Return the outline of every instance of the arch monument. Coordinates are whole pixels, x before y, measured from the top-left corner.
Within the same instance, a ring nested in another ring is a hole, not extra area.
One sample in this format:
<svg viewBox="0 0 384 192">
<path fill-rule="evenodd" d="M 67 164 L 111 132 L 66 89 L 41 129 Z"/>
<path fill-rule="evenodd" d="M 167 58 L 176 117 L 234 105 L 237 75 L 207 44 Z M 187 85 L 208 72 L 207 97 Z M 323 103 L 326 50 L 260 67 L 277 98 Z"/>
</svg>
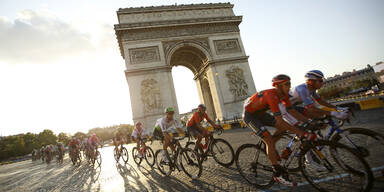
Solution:
<svg viewBox="0 0 384 192">
<path fill-rule="evenodd" d="M 213 119 L 229 119 L 241 115 L 244 100 L 256 91 L 254 83 L 248 62 L 248 57 L 245 52 L 240 35 L 239 25 L 242 20 L 242 16 L 236 16 L 233 11 L 233 4 L 227 3 L 216 3 L 214 4 L 203 4 L 177 5 L 150 7 L 124 8 L 117 11 L 118 23 L 114 27 L 120 49 L 121 54 L 125 61 L 126 68 L 125 73 L 129 88 L 134 122 L 141 121 L 146 129 L 152 128 L 157 118 L 162 116 L 165 107 L 174 107 L 176 111 L 176 118 L 180 118 L 171 70 L 173 66 L 185 66 L 193 72 L 201 103 L 206 104 L 208 115 Z"/>
</svg>

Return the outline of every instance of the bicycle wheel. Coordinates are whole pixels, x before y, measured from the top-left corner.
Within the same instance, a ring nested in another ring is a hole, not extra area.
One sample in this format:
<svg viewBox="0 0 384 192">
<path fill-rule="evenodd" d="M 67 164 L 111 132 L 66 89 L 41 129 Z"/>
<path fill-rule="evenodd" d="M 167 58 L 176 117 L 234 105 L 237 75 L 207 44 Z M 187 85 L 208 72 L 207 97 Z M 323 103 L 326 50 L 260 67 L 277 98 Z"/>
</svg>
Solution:
<svg viewBox="0 0 384 192">
<path fill-rule="evenodd" d="M 332 135 L 331 141 L 339 142 L 353 149 L 362 156 L 363 156 L 369 165 L 373 168 L 378 167 L 384 165 L 384 158 L 376 158 L 384 156 L 384 136 L 381 134 L 371 130 L 363 128 L 348 128 L 343 130 L 342 134 L 346 136 L 344 137 L 338 134 Z"/>
<path fill-rule="evenodd" d="M 151 148 L 147 146 L 145 151 L 144 153 L 145 159 L 147 163 L 150 167 L 153 167 L 155 162 L 155 156 L 153 150 Z"/>
<path fill-rule="evenodd" d="M 374 180 L 372 172 L 367 162 L 352 149 L 342 144 L 328 141 L 319 140 L 312 143 L 305 147 L 301 152 L 299 158 L 299 166 L 304 177 L 313 187 L 320 191 L 368 191 L 372 188 L 373 180 Z M 315 162 L 304 163 L 306 160 L 305 154 L 310 153 L 313 157 Z M 321 165 L 322 171 L 318 170 Z M 317 149 L 321 148 L 321 150 Z"/>
<path fill-rule="evenodd" d="M 77 152 L 77 163 L 79 167 L 80 165 L 82 160 L 81 159 L 81 153 L 79 152 Z"/>
<path fill-rule="evenodd" d="M 79 164 L 81 163 L 82 159 L 82 155 L 80 151 L 77 152 L 78 156 L 78 160 Z"/>
<path fill-rule="evenodd" d="M 139 165 L 141 164 L 142 158 L 141 158 L 137 155 L 138 153 L 137 147 L 134 147 L 132 150 L 132 156 L 136 164 Z"/>
<path fill-rule="evenodd" d="M 296 172 L 300 171 L 298 163 L 298 159 L 295 157 L 299 154 L 292 154 L 287 158 L 289 159 L 284 159 L 282 153 L 286 148 L 290 142 L 293 138 L 293 136 L 289 134 L 285 133 L 281 135 L 280 139 L 276 142 L 275 147 L 277 152 L 281 159 L 281 163 L 280 164 L 287 169 L 288 172 Z M 290 149 L 294 151 L 294 150 L 297 146 L 298 148 L 299 142 L 295 142 L 291 145 Z"/>
<path fill-rule="evenodd" d="M 122 147 L 121 155 L 123 160 L 125 164 L 128 162 L 129 158 L 128 150 L 124 147 Z"/>
<path fill-rule="evenodd" d="M 204 153 L 203 149 L 199 146 L 197 151 L 199 156 L 199 157 L 200 161 L 204 161 L 208 159 L 205 157 L 204 158 L 205 159 L 200 159 L 202 157 L 203 157 Z M 187 142 L 185 148 L 188 148 L 194 150 L 195 148 L 195 142 Z"/>
<path fill-rule="evenodd" d="M 116 162 L 119 162 L 120 155 L 118 151 L 115 150 L 117 149 L 113 149 L 114 156 L 114 160 L 115 158 Z"/>
<path fill-rule="evenodd" d="M 264 189 L 268 188 L 274 184 L 273 175 L 273 171 L 272 166 L 265 151 L 265 149 L 261 149 L 258 145 L 252 144 L 245 144 L 240 146 L 236 152 L 235 159 L 236 166 L 239 172 L 244 179 L 249 183 L 260 189 Z"/>
<path fill-rule="evenodd" d="M 73 155 L 70 155 L 71 160 L 73 164 L 74 165 L 75 165 L 77 161 L 77 157 L 76 154 L 71 154 Z"/>
<path fill-rule="evenodd" d="M 96 151 L 95 155 L 95 159 L 98 166 L 99 167 L 100 167 L 102 162 L 101 155 L 99 151 Z"/>
<path fill-rule="evenodd" d="M 165 156 L 168 158 L 169 162 L 165 162 L 163 158 L 162 151 L 162 149 L 158 150 L 157 150 L 155 154 L 155 158 L 156 164 L 160 172 L 165 175 L 169 176 L 172 172 L 173 167 L 169 159 L 170 159 L 168 154 Z"/>
<path fill-rule="evenodd" d="M 232 147 L 226 140 L 222 139 L 214 139 L 214 140 L 210 146 L 210 149 L 209 149 L 213 157 L 217 163 L 225 167 L 228 167 L 232 165 L 234 161 L 234 155 L 235 157 L 234 151 Z"/>
<path fill-rule="evenodd" d="M 202 164 L 197 153 L 193 150 L 188 148 L 185 148 L 180 151 L 177 158 L 181 167 L 185 174 L 192 178 L 192 179 L 196 179 L 200 177 L 202 172 Z"/>
</svg>

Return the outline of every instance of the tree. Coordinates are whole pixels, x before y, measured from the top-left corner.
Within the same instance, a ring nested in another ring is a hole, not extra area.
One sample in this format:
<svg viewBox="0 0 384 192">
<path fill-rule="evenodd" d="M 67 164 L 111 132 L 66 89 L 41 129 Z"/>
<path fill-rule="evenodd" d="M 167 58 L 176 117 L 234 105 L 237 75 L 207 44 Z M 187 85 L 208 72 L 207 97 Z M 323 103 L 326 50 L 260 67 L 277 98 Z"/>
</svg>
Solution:
<svg viewBox="0 0 384 192">
<path fill-rule="evenodd" d="M 63 143 L 64 145 L 68 145 L 68 144 L 70 140 L 69 135 L 65 133 L 62 132 L 58 134 L 58 141 Z"/>
<path fill-rule="evenodd" d="M 82 139 L 86 137 L 87 135 L 85 133 L 81 132 L 78 132 L 74 134 L 74 136 L 80 139 Z"/>
<path fill-rule="evenodd" d="M 33 149 L 36 149 L 41 147 L 41 146 L 40 142 L 39 142 L 36 134 L 28 132 L 29 133 L 24 134 L 23 137 L 25 144 L 25 152 L 27 153 L 31 153 Z"/>
<path fill-rule="evenodd" d="M 52 130 L 46 129 L 45 130 L 39 133 L 38 137 L 41 144 L 45 146 L 45 145 L 52 144 L 56 144 L 57 142 L 57 137 L 53 132 Z"/>
</svg>

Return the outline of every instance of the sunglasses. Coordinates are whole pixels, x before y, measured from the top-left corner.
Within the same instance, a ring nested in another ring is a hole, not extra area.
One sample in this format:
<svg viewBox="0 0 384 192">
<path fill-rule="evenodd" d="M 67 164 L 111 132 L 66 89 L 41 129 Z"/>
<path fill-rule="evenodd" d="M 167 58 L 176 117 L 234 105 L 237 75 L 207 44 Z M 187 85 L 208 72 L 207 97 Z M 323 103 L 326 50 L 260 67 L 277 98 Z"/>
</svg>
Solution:
<svg viewBox="0 0 384 192">
<path fill-rule="evenodd" d="M 291 82 L 287 82 L 281 85 L 287 86 L 291 86 Z"/>
</svg>

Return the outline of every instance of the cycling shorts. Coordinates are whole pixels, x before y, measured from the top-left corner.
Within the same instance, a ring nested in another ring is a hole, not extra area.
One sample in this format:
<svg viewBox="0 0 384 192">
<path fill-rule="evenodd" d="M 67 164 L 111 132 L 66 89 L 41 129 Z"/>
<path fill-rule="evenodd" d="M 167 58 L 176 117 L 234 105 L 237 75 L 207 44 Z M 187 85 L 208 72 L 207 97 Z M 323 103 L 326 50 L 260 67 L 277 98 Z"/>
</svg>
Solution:
<svg viewBox="0 0 384 192">
<path fill-rule="evenodd" d="M 199 133 L 201 136 L 203 133 L 196 125 L 192 125 L 192 126 L 187 127 L 187 131 L 190 132 L 188 133 L 194 137 L 197 137 Z"/>
<path fill-rule="evenodd" d="M 276 123 L 274 116 L 273 116 L 268 113 L 260 113 L 262 114 L 255 112 L 256 113 L 251 113 L 247 111 L 245 111 L 243 117 L 244 122 L 248 128 L 252 129 L 256 134 L 262 138 L 266 136 L 271 135 L 269 131 L 267 130 L 265 126 L 269 126 L 273 127 Z"/>
</svg>

